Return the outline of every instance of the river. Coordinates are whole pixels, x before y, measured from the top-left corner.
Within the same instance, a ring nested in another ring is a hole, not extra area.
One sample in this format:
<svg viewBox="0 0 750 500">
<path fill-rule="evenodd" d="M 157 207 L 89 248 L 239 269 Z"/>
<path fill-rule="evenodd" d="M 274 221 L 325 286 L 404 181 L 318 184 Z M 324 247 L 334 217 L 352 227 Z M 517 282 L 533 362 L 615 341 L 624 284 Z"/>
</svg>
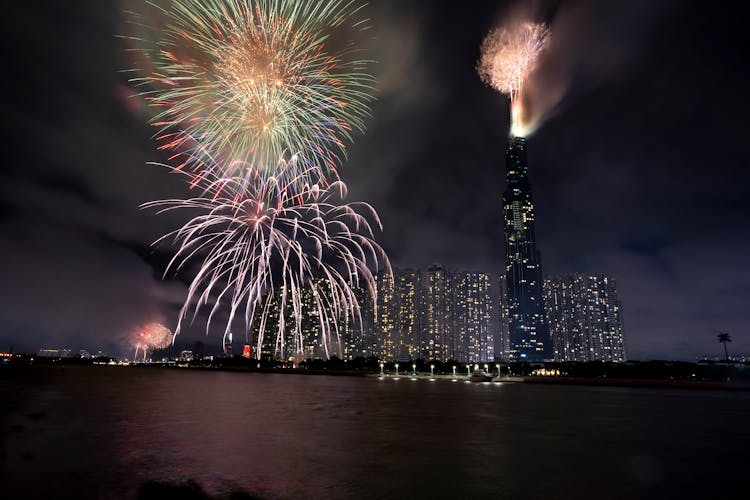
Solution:
<svg viewBox="0 0 750 500">
<path fill-rule="evenodd" d="M 2 398 L 2 498 L 135 498 L 149 480 L 176 483 L 193 481 L 213 496 L 239 490 L 264 499 L 311 498 L 349 499 L 434 498 L 552 499 L 605 498 L 712 498 L 745 489 L 750 437 L 750 393 L 695 390 L 504 384 L 375 378 L 217 372 L 178 369 L 95 366 L 59 369 L 29 380 L 0 381 Z"/>
</svg>

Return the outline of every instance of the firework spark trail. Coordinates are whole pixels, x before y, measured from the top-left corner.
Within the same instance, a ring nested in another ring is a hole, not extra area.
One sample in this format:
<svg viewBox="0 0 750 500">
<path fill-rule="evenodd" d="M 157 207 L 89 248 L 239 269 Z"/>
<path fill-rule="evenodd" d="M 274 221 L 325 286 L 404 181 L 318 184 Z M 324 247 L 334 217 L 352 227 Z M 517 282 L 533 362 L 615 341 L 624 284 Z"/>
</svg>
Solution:
<svg viewBox="0 0 750 500">
<path fill-rule="evenodd" d="M 173 338 L 173 334 L 168 328 L 161 324 L 157 323 L 150 323 L 145 325 L 137 327 L 131 334 L 130 343 L 135 348 L 134 361 L 137 357 L 139 349 L 143 352 L 143 361 L 145 361 L 148 350 L 163 349 L 171 345 Z"/>
<path fill-rule="evenodd" d="M 314 2 L 287 0 L 172 0 L 168 8 L 161 10 L 161 17 L 166 18 L 165 27 L 157 33 L 142 16 L 134 15 L 134 24 L 147 33 L 131 37 L 139 46 L 133 50 L 146 56 L 148 62 L 131 83 L 144 89 L 140 94 L 158 110 L 150 122 L 160 131 L 156 134 L 161 149 L 170 151 L 175 168 L 193 171 L 198 175 L 241 176 L 246 169 L 271 178 L 278 162 L 298 154 L 300 172 L 307 172 L 312 167 L 333 174 L 345 154 L 345 143 L 350 141 L 354 130 L 363 131 L 373 79 L 363 71 L 367 61 L 357 60 L 352 49 L 336 50 L 330 42 L 330 32 L 338 28 L 364 29 L 364 25 L 353 18 L 362 7 L 349 0 Z"/>
<path fill-rule="evenodd" d="M 191 309 L 193 322 L 202 307 L 213 301 L 206 324 L 207 332 L 221 307 L 228 306 L 224 335 L 228 333 L 235 318 L 243 316 L 247 333 L 258 329 L 257 347 L 260 352 L 270 315 L 278 313 L 276 354 L 285 357 L 287 319 L 294 327 L 297 354 L 303 347 L 301 322 L 302 292 L 307 286 L 313 289 L 314 307 L 320 322 L 321 339 L 327 357 L 331 334 L 338 341 L 342 323 L 350 319 L 361 323 L 360 309 L 355 290 L 366 289 L 375 300 L 376 294 L 375 278 L 370 269 L 385 268 L 390 274 L 390 265 L 384 252 L 374 239 L 371 223 L 382 229 L 376 212 L 366 203 L 338 204 L 345 195 L 347 187 L 339 180 L 324 188 L 317 184 L 306 184 L 304 180 L 319 174 L 301 171 L 296 179 L 288 173 L 297 171 L 297 165 L 286 165 L 277 175 L 256 183 L 247 183 L 244 178 L 203 178 L 201 185 L 202 192 L 215 194 L 186 199 L 156 201 L 143 205 L 161 212 L 187 208 L 202 211 L 179 229 L 162 237 L 159 241 L 171 240 L 179 247 L 167 270 L 178 271 L 193 261 L 201 266 L 190 286 L 175 333 L 179 332 Z"/>
<path fill-rule="evenodd" d="M 491 31 L 482 42 L 480 59 L 477 64 L 477 70 L 483 82 L 500 92 L 508 95 L 511 101 L 512 123 L 511 134 L 522 136 L 528 133 L 529 125 L 523 122 L 521 97 L 524 82 L 535 67 L 540 54 L 546 47 L 549 41 L 549 32 L 545 25 L 528 22 L 523 22 L 510 29 L 500 28 Z"/>
</svg>

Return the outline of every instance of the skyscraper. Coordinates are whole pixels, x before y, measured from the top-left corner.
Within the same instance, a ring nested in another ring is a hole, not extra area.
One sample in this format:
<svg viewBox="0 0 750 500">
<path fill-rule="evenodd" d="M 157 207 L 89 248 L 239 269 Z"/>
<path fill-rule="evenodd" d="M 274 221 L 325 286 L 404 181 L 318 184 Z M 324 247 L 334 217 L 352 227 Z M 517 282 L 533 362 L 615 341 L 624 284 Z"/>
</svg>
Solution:
<svg viewBox="0 0 750 500">
<path fill-rule="evenodd" d="M 458 272 L 453 273 L 448 295 L 449 301 L 453 306 L 453 312 L 451 320 L 450 338 L 452 346 L 450 359 L 464 363 L 490 362 L 494 361 L 494 337 L 491 325 L 491 319 L 493 310 L 491 289 L 489 275 L 485 273 L 469 272 Z"/>
<path fill-rule="evenodd" d="M 449 327 L 452 305 L 447 296 L 449 276 L 445 269 L 438 265 L 428 267 L 425 284 L 426 354 L 427 359 L 444 361 L 451 358 L 450 348 L 451 343 Z"/>
<path fill-rule="evenodd" d="M 341 357 L 348 355 L 351 337 L 351 324 L 347 317 L 335 318 L 335 327 L 333 318 L 321 318 L 316 303 L 331 293 L 329 283 L 326 279 L 318 279 L 313 282 L 309 282 L 292 292 L 298 294 L 300 307 L 297 311 L 289 297 L 286 306 L 282 308 L 282 295 L 285 291 L 284 287 L 279 288 L 269 302 L 255 310 L 252 330 L 253 346 L 257 343 L 259 335 L 263 334 L 263 341 L 257 354 L 261 359 L 283 361 L 293 360 L 298 362 L 307 359 L 324 359 L 329 356 Z"/>
<path fill-rule="evenodd" d="M 415 270 L 408 269 L 395 271 L 395 291 L 397 298 L 397 306 L 398 330 L 396 356 L 398 361 L 406 361 L 421 358 L 419 342 L 420 338 L 419 332 L 421 327 L 423 297 L 421 291 L 421 273 Z"/>
<path fill-rule="evenodd" d="M 494 288 L 498 291 L 492 295 L 493 302 L 498 306 L 494 309 L 497 311 L 493 320 L 493 324 L 496 328 L 496 332 L 494 336 L 495 346 L 494 351 L 497 357 L 503 360 L 507 360 L 507 354 L 510 350 L 508 313 L 507 300 L 507 281 L 506 274 L 501 273 Z"/>
<path fill-rule="evenodd" d="M 380 359 L 391 361 L 397 358 L 398 334 L 398 297 L 394 285 L 394 277 L 389 273 L 378 273 L 376 278 L 377 286 L 377 300 L 374 311 L 374 334 L 372 339 L 373 345 L 373 354 Z"/>
<path fill-rule="evenodd" d="M 601 275 L 569 274 L 546 278 L 544 285 L 545 300 L 548 322 L 556 361 L 626 361 L 626 356 L 620 303 L 618 299 L 615 280 L 611 276 Z"/>
<path fill-rule="evenodd" d="M 360 286 L 355 289 L 356 296 L 359 306 L 359 313 L 355 319 L 348 325 L 347 338 L 346 340 L 348 353 L 347 358 L 352 359 L 359 357 L 367 358 L 379 355 L 379 349 L 376 345 L 376 327 L 375 322 L 376 304 L 369 292 L 364 286 Z"/>
<path fill-rule="evenodd" d="M 348 329 L 345 341 L 347 348 L 347 360 L 358 356 L 367 357 L 373 356 L 386 361 L 407 361 L 425 356 L 421 349 L 423 308 L 422 277 L 419 271 L 409 269 L 403 270 L 394 269 L 392 277 L 389 273 L 379 273 L 376 278 L 377 294 L 377 301 L 373 301 L 367 292 L 360 289 L 358 296 L 362 320 L 361 326 L 356 320 Z"/>
<path fill-rule="evenodd" d="M 503 196 L 504 234 L 505 235 L 507 300 L 509 331 L 508 336 L 509 344 L 505 353 L 506 359 L 537 361 L 543 359 L 548 345 L 548 332 L 545 319 L 541 262 L 541 257 L 536 245 L 534 218 L 534 205 L 528 175 L 528 168 L 526 156 L 526 138 L 511 136 L 506 151 L 506 189 Z"/>
</svg>

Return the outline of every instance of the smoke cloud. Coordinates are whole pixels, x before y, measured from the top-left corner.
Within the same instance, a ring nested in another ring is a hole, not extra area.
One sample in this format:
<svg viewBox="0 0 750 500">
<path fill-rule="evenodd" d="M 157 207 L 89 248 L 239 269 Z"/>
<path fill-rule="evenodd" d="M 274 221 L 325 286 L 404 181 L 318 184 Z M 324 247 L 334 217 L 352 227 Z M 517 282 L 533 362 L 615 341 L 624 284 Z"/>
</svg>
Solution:
<svg viewBox="0 0 750 500">
<path fill-rule="evenodd" d="M 524 121 L 537 128 L 564 108 L 572 106 L 578 96 L 590 92 L 616 78 L 624 68 L 628 67 L 642 48 L 643 34 L 657 23 L 667 9 L 664 1 L 602 2 L 584 0 L 565 3 L 546 12 L 538 5 L 512 14 L 511 20 L 532 16 L 549 23 L 550 33 L 550 43 L 541 56 L 538 66 L 525 82 L 523 96 Z"/>
</svg>

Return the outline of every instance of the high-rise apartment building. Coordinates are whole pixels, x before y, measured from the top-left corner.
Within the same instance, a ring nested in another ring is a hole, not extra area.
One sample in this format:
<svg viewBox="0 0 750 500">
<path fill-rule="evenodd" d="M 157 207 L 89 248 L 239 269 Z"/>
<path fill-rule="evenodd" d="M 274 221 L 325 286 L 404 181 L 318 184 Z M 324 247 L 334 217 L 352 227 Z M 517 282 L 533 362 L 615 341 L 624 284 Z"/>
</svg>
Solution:
<svg viewBox="0 0 750 500">
<path fill-rule="evenodd" d="M 381 273 L 376 276 L 377 288 L 377 300 L 374 310 L 374 326 L 372 339 L 373 345 L 373 355 L 381 359 L 388 360 L 392 360 L 396 358 L 396 351 L 398 343 L 398 297 L 394 285 L 393 275 L 389 273 Z"/>
<path fill-rule="evenodd" d="M 467 310 L 465 316 L 468 333 L 468 362 L 493 362 L 495 357 L 494 340 L 495 330 L 492 326 L 493 310 L 492 292 L 489 274 L 472 272 L 464 274 L 468 290 Z"/>
<path fill-rule="evenodd" d="M 510 360 L 520 360 L 537 361 L 544 359 L 548 342 L 548 333 L 544 311 L 541 257 L 536 245 L 535 228 L 534 205 L 529 181 L 526 154 L 526 138 L 511 136 L 506 152 L 506 189 L 503 195 L 506 276 L 509 338 L 509 344 L 503 356 Z"/>
<path fill-rule="evenodd" d="M 497 304 L 496 313 L 493 319 L 492 325 L 496 327 L 495 342 L 495 351 L 496 357 L 504 361 L 508 361 L 507 354 L 510 350 L 509 327 L 507 299 L 507 281 L 506 276 L 503 272 L 498 278 L 495 288 L 497 292 L 493 294 L 493 302 Z"/>
<path fill-rule="evenodd" d="M 468 272 L 453 273 L 449 293 L 449 300 L 453 304 L 452 315 L 450 319 L 452 348 L 450 359 L 463 363 L 470 362 L 493 362 L 495 356 L 494 335 L 495 330 L 491 324 L 493 312 L 490 278 L 486 273 Z"/>
<path fill-rule="evenodd" d="M 357 357 L 375 357 L 388 361 L 406 361 L 423 357 L 427 343 L 426 334 L 423 330 L 424 318 L 424 299 L 422 274 L 417 270 L 394 270 L 393 276 L 381 272 L 376 277 L 377 296 L 375 302 L 366 290 L 357 290 L 358 301 L 360 306 L 361 324 L 357 321 L 350 322 L 346 330 L 346 359 L 353 359 Z"/>
<path fill-rule="evenodd" d="M 345 359 L 350 360 L 360 357 L 365 358 L 371 357 L 377 355 L 375 332 L 375 303 L 366 287 L 361 287 L 355 288 L 354 292 L 358 303 L 358 311 L 355 312 L 354 318 L 347 322 L 344 336 L 345 350 Z"/>
<path fill-rule="evenodd" d="M 316 305 L 323 295 L 330 294 L 328 282 L 322 278 L 312 282 L 308 282 L 304 286 L 288 292 L 282 287 L 255 309 L 252 330 L 253 347 L 255 347 L 262 332 L 262 341 L 259 352 L 255 353 L 260 359 L 286 361 L 292 360 L 299 361 L 306 359 L 322 359 L 332 356 L 342 357 L 346 355 L 348 345 L 346 341 L 350 339 L 350 322 L 345 318 L 321 318 L 319 309 Z M 298 294 L 294 300 L 299 300 L 299 309 L 294 308 L 292 297 L 286 296 L 286 306 L 282 308 L 282 296 L 286 293 L 294 293 Z"/>
<path fill-rule="evenodd" d="M 420 358 L 422 350 L 421 345 L 422 312 L 424 309 L 423 304 L 424 300 L 422 292 L 422 280 L 420 272 L 412 269 L 397 270 L 394 277 L 397 313 L 397 337 L 394 355 L 397 360 L 404 361 Z"/>
<path fill-rule="evenodd" d="M 621 308 L 617 293 L 615 280 L 611 277 L 604 275 L 565 274 L 545 279 L 544 290 L 547 317 L 556 361 L 607 361 L 620 362 L 626 360 Z"/>
<path fill-rule="evenodd" d="M 426 359 L 443 361 L 450 359 L 451 338 L 450 337 L 449 322 L 451 318 L 452 308 L 448 295 L 449 277 L 445 269 L 438 265 L 432 265 L 427 269 L 425 284 L 425 305 L 426 339 Z"/>
</svg>

